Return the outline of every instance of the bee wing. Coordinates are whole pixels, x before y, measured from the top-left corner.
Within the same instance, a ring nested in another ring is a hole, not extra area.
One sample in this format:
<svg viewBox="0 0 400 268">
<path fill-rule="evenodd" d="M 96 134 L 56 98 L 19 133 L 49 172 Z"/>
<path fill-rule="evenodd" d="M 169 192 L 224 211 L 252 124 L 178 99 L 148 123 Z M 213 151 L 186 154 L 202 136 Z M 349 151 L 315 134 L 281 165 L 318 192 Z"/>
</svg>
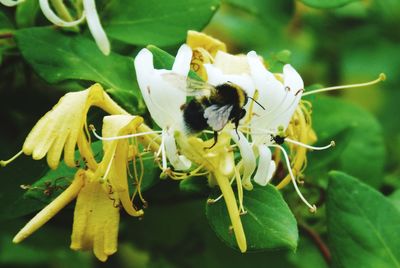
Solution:
<svg viewBox="0 0 400 268">
<path fill-rule="evenodd" d="M 232 105 L 226 105 L 222 106 L 216 105 L 215 104 L 208 107 L 204 110 L 204 116 L 207 120 L 207 124 L 215 131 L 219 131 L 223 129 L 226 124 L 228 123 L 231 111 L 232 111 L 233 107 Z"/>
<path fill-rule="evenodd" d="M 197 97 L 205 96 L 210 97 L 211 93 L 215 91 L 215 87 L 205 82 L 197 80 L 177 74 L 178 73 L 164 73 L 166 74 L 162 74 L 163 79 L 171 84 L 176 88 L 185 92 L 186 92 L 187 96 L 199 96 Z"/>
</svg>

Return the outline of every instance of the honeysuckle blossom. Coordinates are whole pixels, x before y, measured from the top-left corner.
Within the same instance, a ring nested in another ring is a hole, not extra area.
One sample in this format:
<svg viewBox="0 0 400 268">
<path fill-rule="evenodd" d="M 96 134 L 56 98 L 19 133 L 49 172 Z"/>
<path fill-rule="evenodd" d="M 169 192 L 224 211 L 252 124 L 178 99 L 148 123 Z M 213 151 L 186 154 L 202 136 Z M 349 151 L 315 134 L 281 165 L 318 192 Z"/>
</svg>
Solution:
<svg viewBox="0 0 400 268">
<path fill-rule="evenodd" d="M 88 140 L 85 135 L 86 123 L 86 117 L 89 109 L 93 106 L 98 107 L 111 114 L 127 113 L 123 109 L 114 102 L 105 92 L 100 84 L 96 84 L 85 90 L 77 92 L 71 92 L 62 97 L 56 105 L 38 121 L 26 138 L 21 151 L 15 156 L 7 161 L 0 161 L 1 165 L 5 166 L 21 154 L 32 155 L 32 159 L 39 160 L 47 155 L 47 162 L 50 168 L 57 169 L 62 152 L 64 151 L 64 159 L 66 164 L 70 167 L 75 167 L 76 164 L 74 155 L 76 146 L 78 146 L 81 153 L 88 163 L 90 167 L 95 168 L 97 165 L 92 155 Z"/>
<path fill-rule="evenodd" d="M 186 78 L 188 74 L 192 57 L 192 51 L 188 45 L 182 45 L 177 54 L 172 70 L 160 70 L 154 69 L 152 52 L 146 49 L 142 49 L 135 59 L 135 65 L 138 82 L 145 102 L 152 117 L 157 124 L 162 130 L 161 154 L 166 156 L 173 167 L 175 171 L 169 171 L 168 176 L 183 179 L 191 176 L 200 175 L 199 170 L 205 170 L 200 173 L 208 175 L 210 185 L 218 185 L 224 194 L 228 210 L 237 242 L 240 249 L 243 253 L 247 250 L 247 246 L 242 224 L 240 218 L 240 212 L 235 200 L 235 196 L 229 182 L 234 172 L 234 160 L 232 151 L 230 147 L 230 135 L 220 135 L 218 143 L 211 149 L 204 149 L 211 146 L 213 142 L 212 140 L 204 141 L 198 138 L 186 135 L 183 126 L 183 119 L 181 106 L 186 103 L 186 92 L 176 87 L 166 79 L 166 74 L 176 74 L 182 77 Z M 180 174 L 176 170 L 191 168 L 192 161 L 196 166 L 190 173 Z M 166 159 L 164 158 L 162 168 L 166 171 Z M 178 154 L 177 145 L 178 144 L 181 154 Z M 162 152 L 163 148 L 166 152 Z"/>
<path fill-rule="evenodd" d="M 24 240 L 53 217 L 63 208 L 77 197 L 77 202 L 75 208 L 73 230 L 71 238 L 71 248 L 76 250 L 83 249 L 92 249 L 97 258 L 102 261 L 106 260 L 108 256 L 116 252 L 119 220 L 119 208 L 122 207 L 129 215 L 137 217 L 143 215 L 143 210 L 135 208 L 131 202 L 138 193 L 144 205 L 144 202 L 140 192 L 140 178 L 134 177 L 136 189 L 133 194 L 129 193 L 127 170 L 128 172 L 128 162 L 142 161 L 138 147 L 139 143 L 155 152 L 159 150 L 159 145 L 155 142 L 150 129 L 144 125 L 142 117 L 129 115 L 108 96 L 98 83 L 83 91 L 67 93 L 54 107 L 39 120 L 27 137 L 21 152 L 8 161 L 1 161 L 3 166 L 9 163 L 22 153 L 32 154 L 34 159 L 41 159 L 47 154 L 48 165 L 52 168 L 57 168 L 63 150 L 65 163 L 74 168 L 76 164 L 74 157 L 76 145 L 81 157 L 85 161 L 86 169 L 78 169 L 70 186 L 29 221 L 18 233 L 12 241 L 18 243 Z M 103 147 L 104 155 L 101 162 L 97 163 L 91 150 L 90 142 L 87 138 L 86 116 L 90 106 L 96 106 L 113 115 L 104 117 L 103 128 Z M 130 140 L 119 137 L 129 135 Z"/>
<path fill-rule="evenodd" d="M 271 146 L 282 151 L 291 181 L 300 197 L 311 210 L 315 211 L 315 206 L 310 204 L 302 195 L 297 185 L 297 181 L 287 154 L 284 148 L 280 144 L 276 144 L 276 136 L 280 137 L 286 142 L 293 142 L 296 146 L 314 149 L 320 149 L 286 137 L 289 125 L 296 111 L 303 113 L 299 105 L 304 88 L 303 80 L 291 65 L 284 65 L 282 74 L 273 74 L 266 69 L 261 58 L 253 50 L 246 55 L 232 55 L 222 51 L 217 51 L 214 58 L 204 61 L 203 65 L 206 71 L 207 82 L 215 86 L 228 82 L 239 85 L 246 93 L 262 105 L 257 105 L 250 100 L 246 105 L 247 116 L 241 120 L 238 132 L 234 131 L 230 133 L 233 140 L 238 146 L 241 155 L 242 185 L 246 190 L 252 190 L 251 178 L 260 185 L 265 185 L 271 180 L 276 168 L 276 164 L 272 159 Z M 311 128 L 303 124 L 299 132 L 309 132 Z M 301 159 L 301 169 L 305 161 L 305 155 Z M 325 149 L 331 146 L 321 147 Z M 188 40 L 192 38 L 189 34 Z M 193 42 L 188 42 L 195 46 Z"/>
<path fill-rule="evenodd" d="M 302 79 L 292 66 L 285 65 L 281 74 L 273 74 L 266 69 L 261 58 L 253 51 L 245 55 L 230 55 L 222 42 L 200 33 L 190 31 L 188 37 L 187 45 L 182 45 L 178 52 L 171 70 L 159 70 L 154 68 L 153 55 L 148 49 L 141 49 L 135 60 L 136 73 L 141 92 L 152 118 L 161 130 L 152 130 L 143 123 L 143 118 L 129 114 L 112 100 L 98 83 L 83 91 L 68 93 L 47 113 L 37 123 L 27 137 L 21 151 L 9 160 L 0 162 L 3 167 L 22 154 L 30 155 L 37 160 L 47 155 L 47 163 L 52 170 L 58 167 L 63 152 L 66 165 L 75 168 L 75 149 L 78 148 L 80 157 L 86 164 L 84 169 L 78 169 L 70 186 L 29 221 L 12 240 L 16 243 L 21 242 L 52 218 L 63 208 L 76 198 L 71 244 L 71 248 L 77 250 L 92 250 L 99 260 L 104 261 L 117 250 L 119 211 L 122 207 L 130 216 L 141 217 L 145 211 L 132 205 L 134 198 L 138 195 L 144 208 L 146 202 L 142 196 L 140 187 L 143 173 L 129 172 L 130 163 L 135 167 L 137 162 L 141 163 L 143 154 L 151 153 L 158 162 L 160 154 L 163 174 L 175 179 L 184 179 L 194 176 L 207 176 L 210 186 L 219 186 L 222 195 L 207 202 L 211 204 L 224 198 L 238 247 L 242 253 L 247 251 L 245 230 L 240 217 L 246 213 L 243 202 L 244 189 L 252 190 L 252 180 L 260 185 L 267 185 L 273 176 L 278 162 L 282 161 L 287 165 L 288 175 L 276 186 L 280 189 L 291 181 L 300 198 L 314 212 L 316 208 L 302 196 L 297 183 L 306 164 L 306 153 L 308 149 L 316 150 L 330 148 L 332 144 L 322 147 L 308 145 L 316 141 L 310 114 L 310 103 L 301 99 L 302 95 L 318 93 L 331 90 L 369 85 L 384 80 L 384 75 L 372 82 L 348 86 L 327 88 L 305 93 Z M 166 79 L 167 75 L 174 74 L 187 79 L 190 68 L 210 84 L 215 86 L 227 82 L 240 86 L 252 100 L 245 105 L 247 115 L 242 118 L 237 129 L 231 124 L 227 124 L 218 135 L 218 142 L 212 146 L 215 140 L 187 134 L 183 126 L 182 105 L 186 103 L 186 93 Z M 101 137 L 93 125 L 87 126 L 87 114 L 91 106 L 97 106 L 112 115 L 104 117 Z M 89 127 L 95 136 L 102 141 L 104 154 L 101 161 L 97 162 L 91 149 Z M 94 10 L 94 0 L 83 0 L 85 8 Z M 129 180 L 134 181 L 135 187 L 134 193 L 129 191 Z M 1 0 L 1 3 L 10 5 L 21 1 Z M 48 1 L 40 0 L 42 8 L 48 8 Z M 231 184 L 236 180 L 237 197 Z M 86 13 L 89 22 L 90 14 Z"/>
<path fill-rule="evenodd" d="M 52 1 L 56 12 L 53 11 L 50 5 L 49 0 L 39 0 L 39 4 L 42 11 L 45 17 L 51 22 L 56 25 L 60 27 L 75 27 L 82 23 L 86 19 L 88 27 L 97 45 L 103 54 L 109 55 L 110 51 L 110 43 L 104 30 L 101 24 L 96 7 L 95 0 L 82 0 L 83 9 L 82 13 L 78 19 L 74 20 L 70 14 L 67 8 L 61 0 L 57 1 Z M 14 6 L 20 4 L 26 0 L 0 0 L 0 3 L 6 6 Z"/>
<path fill-rule="evenodd" d="M 166 80 L 164 75 L 171 73 L 179 75 L 186 79 L 189 71 L 192 54 L 191 48 L 186 45 L 182 45 L 177 54 L 172 70 L 159 70 L 154 68 L 153 57 L 152 53 L 147 49 L 142 49 L 135 59 L 135 68 L 139 86 L 144 100 L 152 118 L 162 130 L 161 137 L 162 137 L 161 152 L 163 160 L 162 167 L 164 171 L 167 169 L 166 157 L 176 170 L 185 170 L 191 167 L 191 162 L 184 156 L 179 154 L 176 145 L 174 136 L 176 131 L 180 132 L 184 131 L 183 126 L 181 106 L 186 103 L 186 92 L 177 88 L 172 84 Z"/>
</svg>

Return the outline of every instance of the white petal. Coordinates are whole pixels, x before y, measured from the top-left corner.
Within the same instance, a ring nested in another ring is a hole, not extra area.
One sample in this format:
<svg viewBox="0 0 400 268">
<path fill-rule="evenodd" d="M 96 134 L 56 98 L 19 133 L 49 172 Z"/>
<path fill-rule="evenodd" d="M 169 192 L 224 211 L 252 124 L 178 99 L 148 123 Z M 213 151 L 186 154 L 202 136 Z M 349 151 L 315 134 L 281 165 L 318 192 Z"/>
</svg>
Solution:
<svg viewBox="0 0 400 268">
<path fill-rule="evenodd" d="M 303 81 L 301 77 L 298 73 L 290 64 L 286 64 L 283 68 L 284 82 L 285 86 L 291 87 L 290 88 L 290 90 L 293 91 L 294 95 L 298 90 L 304 89 L 304 85 Z"/>
<path fill-rule="evenodd" d="M 19 4 L 25 1 L 26 0 L 0 0 L 0 3 L 6 6 L 11 7 Z"/>
<path fill-rule="evenodd" d="M 186 94 L 185 92 L 174 87 L 175 86 L 164 78 L 163 74 L 173 71 L 163 70 L 155 70 L 153 63 L 153 55 L 148 49 L 142 49 L 135 59 L 135 68 L 137 76 L 137 80 L 146 105 L 154 121 L 163 129 L 170 127 L 178 128 L 181 127 L 182 117 L 182 112 L 180 108 L 186 101 Z"/>
<path fill-rule="evenodd" d="M 253 186 L 250 180 L 253 173 L 256 168 L 256 159 L 251 145 L 246 138 L 239 130 L 237 134 L 235 130 L 232 130 L 230 134 L 234 142 L 238 145 L 243 163 L 243 174 L 242 179 L 243 187 L 248 190 L 251 190 Z"/>
<path fill-rule="evenodd" d="M 207 82 L 212 85 L 215 86 L 223 84 L 227 82 L 231 82 L 239 86 L 244 89 L 247 94 L 252 95 L 254 92 L 254 86 L 253 82 L 251 78 L 248 74 L 223 74 L 221 70 L 211 64 L 204 64 L 205 69 L 206 69 L 208 80 Z"/>
<path fill-rule="evenodd" d="M 214 66 L 221 70 L 224 74 L 249 74 L 249 68 L 248 63 L 245 56 L 243 55 L 233 55 L 222 51 L 218 51 L 215 57 L 214 62 Z"/>
<path fill-rule="evenodd" d="M 262 144 L 258 146 L 259 155 L 259 159 L 258 168 L 254 177 L 254 181 L 258 184 L 262 186 L 264 186 L 268 184 L 272 177 L 274 173 L 276 168 L 275 163 L 272 159 L 272 155 L 270 149 L 265 145 Z"/>
<path fill-rule="evenodd" d="M 272 124 L 278 126 L 282 126 L 286 129 L 300 101 L 302 95 L 302 91 L 304 87 L 304 84 L 302 79 L 295 69 L 290 65 L 286 64 L 283 69 L 284 82 L 285 88 L 290 88 L 287 100 L 283 106 L 283 109 L 280 110 L 278 116 L 277 114 L 277 119 L 274 120 Z"/>
<path fill-rule="evenodd" d="M 260 59 L 254 51 L 252 51 L 247 54 L 247 58 L 249 63 L 251 76 L 254 81 L 255 86 L 259 92 L 259 96 L 258 101 L 265 106 L 266 110 L 263 110 L 259 107 L 255 107 L 255 111 L 257 114 L 270 113 L 275 106 L 284 98 L 284 87 L 282 83 L 276 79 L 274 75 L 266 69 Z"/>
<path fill-rule="evenodd" d="M 190 69 L 190 65 L 193 53 L 191 49 L 188 45 L 184 44 L 179 48 L 179 49 L 176 56 L 175 61 L 172 68 L 172 71 L 176 73 L 186 77 L 188 74 Z"/>
<path fill-rule="evenodd" d="M 95 2 L 94 0 L 83 0 L 83 4 L 87 19 L 87 23 L 90 31 L 96 43 L 103 54 L 108 55 L 109 55 L 110 51 L 110 43 L 102 26 L 96 9 Z"/>
<path fill-rule="evenodd" d="M 167 157 L 169 161 L 176 171 L 177 170 L 186 170 L 190 168 L 191 166 L 191 162 L 185 156 L 181 155 L 179 155 L 177 150 L 176 143 L 173 133 L 173 129 L 169 129 L 168 131 L 164 131 L 163 134 L 165 138 L 164 140 L 165 144 L 165 149 Z"/>
<path fill-rule="evenodd" d="M 49 4 L 48 0 L 39 0 L 39 4 L 42 11 L 44 15 L 49 21 L 58 26 L 63 27 L 73 27 L 81 23 L 85 18 L 85 12 L 83 12 L 81 17 L 77 20 L 69 22 L 61 19 L 58 15 L 53 12 Z"/>
</svg>

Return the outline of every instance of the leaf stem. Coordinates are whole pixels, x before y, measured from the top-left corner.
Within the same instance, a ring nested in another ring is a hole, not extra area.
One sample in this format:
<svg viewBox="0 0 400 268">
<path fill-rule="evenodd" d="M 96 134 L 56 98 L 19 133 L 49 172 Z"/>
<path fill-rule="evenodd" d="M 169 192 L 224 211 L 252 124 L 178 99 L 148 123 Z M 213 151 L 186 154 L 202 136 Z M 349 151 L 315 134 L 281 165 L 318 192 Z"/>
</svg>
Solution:
<svg viewBox="0 0 400 268">
<path fill-rule="evenodd" d="M 310 227 L 303 223 L 299 223 L 299 226 L 302 231 L 310 237 L 313 242 L 317 247 L 324 258 L 325 261 L 329 266 L 331 262 L 331 255 L 330 251 L 328 247 L 319 234 L 316 232 Z"/>
<path fill-rule="evenodd" d="M 15 37 L 13 36 L 15 35 L 11 32 L 7 32 L 3 33 L 0 33 L 0 39 L 7 39 Z"/>
</svg>

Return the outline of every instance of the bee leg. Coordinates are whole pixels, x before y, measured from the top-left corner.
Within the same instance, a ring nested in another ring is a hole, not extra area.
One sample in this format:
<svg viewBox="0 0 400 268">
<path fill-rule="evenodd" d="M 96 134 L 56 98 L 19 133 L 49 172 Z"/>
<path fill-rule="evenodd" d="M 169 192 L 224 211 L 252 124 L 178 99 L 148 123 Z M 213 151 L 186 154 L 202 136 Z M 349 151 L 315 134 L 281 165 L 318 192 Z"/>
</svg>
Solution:
<svg viewBox="0 0 400 268">
<path fill-rule="evenodd" d="M 238 140 L 240 140 L 240 136 L 238 132 L 239 122 L 239 120 L 235 120 L 234 125 L 235 123 L 235 131 L 238 137 Z"/>
<path fill-rule="evenodd" d="M 209 149 L 213 148 L 216 144 L 218 140 L 218 132 L 216 131 L 214 131 L 214 143 L 209 147 L 205 147 L 205 149 Z"/>
</svg>

